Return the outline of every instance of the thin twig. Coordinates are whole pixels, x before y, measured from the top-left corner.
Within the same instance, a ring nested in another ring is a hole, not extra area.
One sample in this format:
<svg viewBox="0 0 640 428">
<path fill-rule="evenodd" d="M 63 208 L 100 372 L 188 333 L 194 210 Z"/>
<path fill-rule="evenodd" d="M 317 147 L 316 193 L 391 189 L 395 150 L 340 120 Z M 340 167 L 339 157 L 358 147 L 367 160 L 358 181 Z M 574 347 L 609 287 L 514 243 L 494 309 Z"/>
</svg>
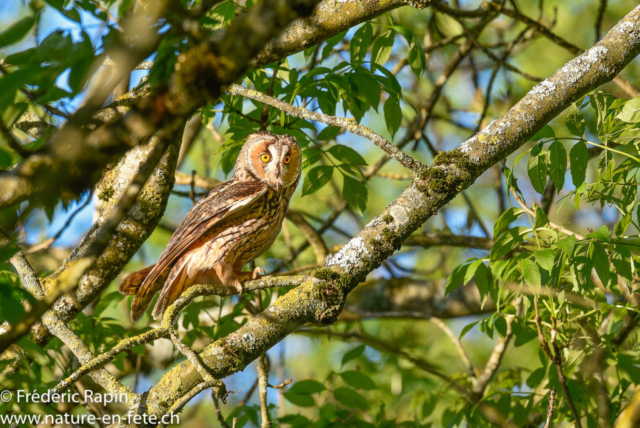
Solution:
<svg viewBox="0 0 640 428">
<path fill-rule="evenodd" d="M 556 341 L 557 332 L 555 328 L 555 320 L 552 320 L 554 326 L 551 331 L 551 345 L 553 349 L 553 353 L 551 350 L 542 331 L 541 319 L 537 299 L 535 296 L 534 299 L 535 317 L 534 320 L 537 328 L 538 338 L 541 344 L 543 351 L 556 367 L 560 385 L 563 391 L 563 394 L 569 405 L 574 418 L 574 422 L 577 428 L 582 428 L 579 415 L 573 401 L 567 385 L 567 380 L 562 369 L 562 356 L 561 351 Z"/>
<path fill-rule="evenodd" d="M 454 345 L 460 356 L 465 365 L 470 376 L 475 376 L 475 370 L 467 354 L 458 338 L 443 320 L 439 318 L 435 317 L 431 317 L 430 321 L 436 325 L 449 337 L 451 341 Z"/>
<path fill-rule="evenodd" d="M 506 315 L 506 321 L 507 327 L 505 335 L 497 341 L 493 351 L 488 360 L 484 368 L 472 381 L 472 391 L 478 398 L 482 397 L 488 384 L 497 371 L 503 358 L 509 344 L 513 337 L 512 324 L 515 318 L 516 317 L 522 317 L 522 298 L 520 297 L 515 300 L 514 305 L 516 309 L 516 315 Z"/>
<path fill-rule="evenodd" d="M 601 28 L 604 16 L 607 6 L 607 0 L 600 0 L 599 8 L 598 9 L 598 13 L 595 25 L 595 43 L 596 43 L 600 40 L 601 36 Z"/>
<path fill-rule="evenodd" d="M 331 116 L 324 114 L 315 112 L 302 107 L 294 106 L 288 103 L 255 90 L 246 88 L 236 84 L 232 84 L 227 88 L 230 93 L 252 99 L 274 107 L 295 117 L 307 120 L 312 120 L 334 126 L 345 128 L 352 133 L 367 138 L 408 169 L 416 171 L 426 168 L 423 164 L 410 156 L 381 136 L 368 128 L 352 120 L 335 116 Z"/>
<path fill-rule="evenodd" d="M 65 231 L 70 225 L 73 220 L 82 210 L 88 206 L 92 199 L 92 194 L 93 193 L 89 192 L 86 199 L 83 204 L 76 209 L 67 219 L 65 223 L 54 236 L 42 242 L 31 247 L 24 251 L 25 254 L 32 254 L 43 250 L 47 250 Z"/>
<path fill-rule="evenodd" d="M 267 384 L 269 385 L 266 385 L 270 388 L 275 389 L 281 389 L 288 385 L 292 383 L 292 379 L 290 378 L 286 378 L 285 381 L 280 384 L 276 385 Z"/>
<path fill-rule="evenodd" d="M 196 171 L 192 170 L 190 185 L 190 189 L 189 196 L 193 204 L 195 205 L 196 201 L 195 194 L 195 181 Z"/>
<path fill-rule="evenodd" d="M 547 410 L 547 415 L 546 424 L 545 422 L 544 428 L 551 428 L 551 421 L 553 417 L 556 392 L 556 391 L 555 387 L 553 387 L 550 393 L 549 398 L 549 404 Z"/>
<path fill-rule="evenodd" d="M 270 428 L 271 424 L 269 420 L 267 397 L 268 378 L 268 374 L 266 362 L 266 357 L 264 354 L 258 358 L 258 363 L 257 367 L 258 371 L 258 379 L 259 393 L 261 416 L 261 428 Z"/>
</svg>

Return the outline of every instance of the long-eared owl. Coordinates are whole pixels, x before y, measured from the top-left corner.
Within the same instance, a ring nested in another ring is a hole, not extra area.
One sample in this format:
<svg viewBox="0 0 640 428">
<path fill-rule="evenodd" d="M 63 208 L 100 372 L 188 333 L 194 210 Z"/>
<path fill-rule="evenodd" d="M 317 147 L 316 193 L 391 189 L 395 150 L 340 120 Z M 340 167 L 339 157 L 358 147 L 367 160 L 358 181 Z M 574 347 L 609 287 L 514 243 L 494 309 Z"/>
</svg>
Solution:
<svg viewBox="0 0 640 428">
<path fill-rule="evenodd" d="M 196 284 L 222 284 L 242 291 L 242 283 L 265 272 L 262 268 L 256 267 L 253 272 L 242 272 L 243 266 L 266 252 L 278 235 L 291 198 L 300 179 L 302 161 L 300 147 L 293 136 L 280 136 L 264 131 L 249 135 L 239 154 L 230 180 L 214 188 L 194 205 L 172 236 L 156 264 L 130 274 L 120 285 L 120 293 L 127 295 L 135 295 L 131 308 L 131 317 L 134 322 L 146 311 L 157 291 L 161 290 L 152 314 L 155 320 L 190 286 Z"/>
</svg>

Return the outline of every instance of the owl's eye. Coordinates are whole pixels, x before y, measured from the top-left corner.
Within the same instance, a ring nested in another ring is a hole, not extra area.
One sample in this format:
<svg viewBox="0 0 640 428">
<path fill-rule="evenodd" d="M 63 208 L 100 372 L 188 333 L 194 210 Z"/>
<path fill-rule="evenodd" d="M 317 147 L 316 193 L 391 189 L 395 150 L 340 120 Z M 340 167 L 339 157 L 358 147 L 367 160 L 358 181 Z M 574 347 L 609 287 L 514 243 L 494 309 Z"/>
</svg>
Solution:
<svg viewBox="0 0 640 428">
<path fill-rule="evenodd" d="M 261 155 L 260 158 L 262 161 L 263 162 L 265 163 L 270 161 L 271 157 L 269 154 L 265 153 Z"/>
<path fill-rule="evenodd" d="M 283 163 L 285 164 L 289 164 L 291 161 L 291 156 L 288 155 L 283 158 Z"/>
</svg>

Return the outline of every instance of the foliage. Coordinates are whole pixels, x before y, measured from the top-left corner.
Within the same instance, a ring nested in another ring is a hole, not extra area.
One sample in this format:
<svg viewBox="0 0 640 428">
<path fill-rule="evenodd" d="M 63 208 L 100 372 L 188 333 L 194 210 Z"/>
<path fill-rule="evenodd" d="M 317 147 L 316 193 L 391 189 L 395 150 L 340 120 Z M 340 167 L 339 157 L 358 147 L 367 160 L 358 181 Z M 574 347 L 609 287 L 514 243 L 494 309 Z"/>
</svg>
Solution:
<svg viewBox="0 0 640 428">
<path fill-rule="evenodd" d="M 543 426 L 552 388 L 557 391 L 552 426 L 574 425 L 573 402 L 585 427 L 611 426 L 637 390 L 640 379 L 637 328 L 640 211 L 637 192 L 640 162 L 640 97 L 630 99 L 617 87 L 609 84 L 584 96 L 544 127 L 524 147 L 497 165 L 425 224 L 418 237 L 439 237 L 438 244 L 403 246 L 350 295 L 339 323 L 322 331 L 306 330 L 280 343 L 268 352 L 270 384 L 292 377 L 293 385 L 268 391 L 269 413 L 274 425 L 286 427 L 494 427 L 480 407 L 487 404 L 518 427 Z M 248 70 L 238 83 L 293 105 L 328 115 L 352 118 L 426 164 L 440 152 L 449 152 L 516 103 L 532 87 L 531 76 L 548 76 L 572 57 L 521 22 L 486 15 L 478 2 L 452 2 L 419 11 L 408 6 L 381 14 L 279 61 Z M 352 135 L 349 130 L 294 117 L 263 103 L 226 92 L 198 108 L 202 125 L 179 167 L 182 173 L 226 179 L 248 134 L 262 129 L 295 137 L 304 149 L 303 179 L 290 206 L 305 222 L 287 221 L 272 248 L 255 263 L 271 273 L 307 273 L 322 264 L 316 234 L 332 254 L 380 214 L 415 177 L 370 142 Z M 74 120 L 113 52 L 134 42 L 123 37 L 124 20 L 143 3 L 125 0 L 33 0 L 1 30 L 0 119 L 22 149 L 39 155 L 59 127 Z M 61 266 L 91 225 L 91 220 L 66 222 L 79 207 L 79 195 L 56 194 L 34 206 L 25 204 L 0 212 L 0 224 L 19 225 L 0 240 L 0 323 L 15 324 L 37 303 L 23 287 L 8 259 L 65 229 L 68 237 L 28 256 L 42 279 Z M 202 2 L 182 1 L 152 27 L 162 36 L 148 57 L 154 66 L 131 74 L 129 96 L 107 97 L 100 106 L 128 106 L 142 89 L 163 92 L 197 39 L 198 32 L 214 41 L 255 2 L 223 0 L 195 20 L 195 34 L 179 21 Z M 233 298 L 205 297 L 185 307 L 175 325 L 182 342 L 196 351 L 231 334 L 289 289 L 281 287 Z M 0 360 L 0 389 L 44 392 L 79 369 L 80 363 L 58 337 L 41 346 L 26 335 L 16 343 L 24 352 L 23 358 Z M 149 313 L 133 326 L 128 317 L 130 302 L 116 291 L 123 274 L 68 326 L 96 356 L 154 327 Z M 252 366 L 225 381 L 230 394 L 218 414 L 208 394 L 191 401 L 181 422 L 217 426 L 216 417 L 238 427 L 260 426 L 260 403 L 252 388 L 256 372 Z M 124 384 L 145 392 L 168 369 L 186 358 L 163 340 L 123 351 L 107 366 Z M 195 198 L 206 192 L 194 183 L 176 185 L 161 224 L 125 269 L 126 273 L 154 262 Z M 556 2 L 539 12 L 537 2 L 521 5 L 521 11 L 588 47 L 594 36 L 582 25 L 600 2 L 583 5 Z M 3 133 L 0 143 L 0 170 L 5 172 L 24 164 L 27 159 Z M 0 414 L 58 413 L 57 406 L 0 402 Z M 20 129 L 17 122 L 28 111 L 52 127 L 36 138 Z M 475 395 L 471 392 L 499 343 L 507 345 L 486 385 Z M 607 7 L 602 29 L 613 27 L 635 4 L 627 0 Z M 392 239 L 394 217 L 389 217 L 384 239 Z M 72 388 L 100 388 L 85 378 Z M 68 411 L 84 414 L 95 410 L 78 404 Z M 96 124 L 95 116 L 86 115 L 85 131 Z M 102 189 L 100 199 L 109 200 L 114 189 Z M 472 244 L 477 237 L 490 241 L 490 247 Z M 99 410 L 123 414 L 122 405 Z M 625 76 L 637 76 L 637 59 Z M 557 7 L 560 19 L 552 21 L 550 7 Z M 470 13 L 456 13 L 457 3 Z M 84 213 L 97 210 L 95 200 Z"/>
</svg>

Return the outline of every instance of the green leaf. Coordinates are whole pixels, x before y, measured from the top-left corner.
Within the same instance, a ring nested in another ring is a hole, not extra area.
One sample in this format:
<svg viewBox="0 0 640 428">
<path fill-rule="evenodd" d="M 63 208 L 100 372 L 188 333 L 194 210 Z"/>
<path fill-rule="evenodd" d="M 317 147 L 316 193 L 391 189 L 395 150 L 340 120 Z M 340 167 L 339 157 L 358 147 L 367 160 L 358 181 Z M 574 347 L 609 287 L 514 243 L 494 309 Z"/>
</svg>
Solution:
<svg viewBox="0 0 640 428">
<path fill-rule="evenodd" d="M 360 213 L 363 214 L 366 209 L 368 194 L 367 187 L 359 181 L 344 174 L 343 189 L 343 196 L 351 208 Z"/>
<path fill-rule="evenodd" d="M 388 59 L 392 51 L 395 37 L 395 30 L 390 30 L 383 34 L 375 41 L 373 45 L 371 57 L 372 61 L 376 63 L 381 65 L 385 63 Z"/>
<path fill-rule="evenodd" d="M 640 97 L 629 100 L 625 103 L 621 112 L 617 116 L 618 119 L 624 122 L 631 123 L 636 123 L 640 122 Z"/>
<path fill-rule="evenodd" d="M 554 253 L 552 249 L 548 249 L 539 250 L 534 252 L 534 256 L 537 262 L 541 267 L 549 272 L 552 270 L 554 262 Z"/>
<path fill-rule="evenodd" d="M 524 210 L 513 207 L 510 207 L 504 211 L 500 217 L 495 221 L 494 227 L 493 236 L 497 237 L 503 233 L 508 228 L 511 223 L 519 218 L 524 212 Z"/>
<path fill-rule="evenodd" d="M 544 378 L 546 371 L 545 367 L 539 367 L 539 368 L 533 371 L 529 376 L 526 381 L 526 384 L 532 389 L 534 389 L 538 387 Z"/>
<path fill-rule="evenodd" d="M 315 401 L 313 396 L 304 394 L 297 394 L 290 391 L 287 391 L 282 394 L 288 401 L 297 406 L 304 407 L 311 407 L 315 406 Z"/>
<path fill-rule="evenodd" d="M 630 251 L 623 245 L 615 244 L 617 245 L 613 245 L 613 249 L 611 252 L 611 261 L 615 268 L 616 273 L 626 279 L 630 281 L 633 279 L 632 270 L 632 261 Z"/>
<path fill-rule="evenodd" d="M 475 280 L 476 284 L 482 299 L 488 294 L 490 289 L 493 282 L 491 271 L 484 263 L 478 264 L 475 274 Z"/>
<path fill-rule="evenodd" d="M 0 168 L 9 168 L 13 163 L 13 156 L 9 153 L 1 148 L 0 149 Z"/>
<path fill-rule="evenodd" d="M 303 170 L 311 166 L 320 161 L 322 157 L 323 153 L 321 150 L 313 148 L 307 148 L 302 152 L 304 160 L 302 166 Z"/>
<path fill-rule="evenodd" d="M 400 127 L 402 120 L 402 112 L 400 106 L 398 97 L 394 95 L 390 95 L 386 101 L 384 105 L 384 115 L 386 123 L 387 128 L 392 137 L 394 136 Z"/>
<path fill-rule="evenodd" d="M 373 36 L 373 28 L 371 24 L 367 22 L 358 29 L 351 39 L 350 47 L 351 61 L 352 65 L 357 66 L 361 65 L 365 58 L 369 44 L 370 44 Z"/>
<path fill-rule="evenodd" d="M 355 72 L 355 76 L 358 89 L 358 92 L 363 96 L 367 103 L 371 105 L 377 112 L 380 101 L 381 93 L 381 88 L 371 72 L 363 67 L 358 67 Z"/>
<path fill-rule="evenodd" d="M 610 278 L 609 259 L 606 251 L 604 247 L 597 243 L 592 243 L 591 248 L 591 255 L 592 263 L 602 283 L 606 287 L 608 283 Z"/>
<path fill-rule="evenodd" d="M 227 26 L 235 16 L 235 5 L 233 1 L 224 1 L 214 8 L 211 13 L 211 17 L 221 23 L 220 24 L 219 28 Z"/>
<path fill-rule="evenodd" d="M 353 370 L 343 372 L 339 374 L 345 382 L 349 385 L 357 389 L 370 390 L 378 389 L 373 380 L 368 376 L 361 372 Z"/>
<path fill-rule="evenodd" d="M 625 234 L 625 233 L 631 222 L 631 213 L 626 213 L 621 219 L 615 226 L 614 228 L 614 232 L 618 238 L 622 238 Z"/>
<path fill-rule="evenodd" d="M 497 237 L 490 252 L 490 259 L 494 261 L 507 254 L 521 243 L 523 242 L 525 233 L 527 229 L 523 227 L 514 227 Z"/>
<path fill-rule="evenodd" d="M 341 365 L 343 366 L 348 362 L 352 360 L 361 356 L 365 350 L 366 349 L 365 345 L 360 345 L 355 348 L 345 353 L 342 359 Z"/>
<path fill-rule="evenodd" d="M 640 369 L 637 355 L 630 353 L 623 353 L 621 352 L 617 354 L 617 362 L 616 367 L 624 371 L 628 374 L 630 379 L 635 383 L 640 383 Z"/>
<path fill-rule="evenodd" d="M 408 57 L 408 61 L 411 68 L 415 75 L 419 78 L 426 68 L 426 56 L 424 51 L 420 43 L 415 43 L 415 41 L 409 52 Z"/>
<path fill-rule="evenodd" d="M 536 156 L 530 156 L 528 163 L 528 174 L 531 181 L 533 188 L 539 193 L 543 195 L 546 184 L 547 169 L 546 158 L 544 155 L 540 155 Z"/>
<path fill-rule="evenodd" d="M 482 266 L 482 260 L 476 260 L 469 264 L 468 263 L 468 267 L 464 277 L 463 284 L 464 285 L 468 284 L 474 277 L 477 269 L 478 269 L 481 264 Z"/>
<path fill-rule="evenodd" d="M 327 420 L 329 421 L 333 420 L 338 417 L 337 414 L 335 405 L 332 403 L 328 403 L 318 411 L 320 412 L 319 413 L 322 418 Z M 313 425 L 310 420 L 308 424 L 300 425 L 301 428 L 304 428 L 312 426 L 313 426 Z"/>
<path fill-rule="evenodd" d="M 309 170 L 305 178 L 303 186 L 303 196 L 307 195 L 312 194 L 319 190 L 324 186 L 330 181 L 333 174 L 334 168 L 333 166 L 329 166 L 321 165 L 322 166 L 317 166 Z"/>
<path fill-rule="evenodd" d="M 588 166 L 589 156 L 587 145 L 584 141 L 580 141 L 574 145 L 570 152 L 570 158 L 571 162 L 570 166 L 573 184 L 577 189 L 584 181 L 585 183 L 587 166 Z"/>
<path fill-rule="evenodd" d="M 530 154 L 532 156 L 536 156 L 540 155 L 544 146 L 545 142 L 541 142 L 532 147 Z M 515 161 L 514 163 L 514 168 L 515 166 Z"/>
<path fill-rule="evenodd" d="M 365 410 L 369 408 L 369 405 L 366 399 L 360 394 L 351 388 L 345 387 L 341 387 L 334 390 L 334 396 L 336 400 L 348 408 L 353 409 L 358 409 Z"/>
<path fill-rule="evenodd" d="M 481 321 L 477 321 L 470 324 L 464 326 L 460 334 L 459 339 L 460 340 L 476 325 Z"/>
<path fill-rule="evenodd" d="M 555 134 L 553 130 L 549 125 L 545 125 L 542 129 L 535 134 L 530 140 L 531 141 L 537 141 L 542 139 L 551 138 L 555 138 Z"/>
<path fill-rule="evenodd" d="M 571 105 L 571 106 L 565 122 L 566 126 L 572 134 L 578 137 L 582 137 L 585 131 L 585 121 L 584 117 L 582 113 L 575 103 Z"/>
<path fill-rule="evenodd" d="M 346 163 L 350 165 L 361 166 L 366 166 L 367 164 L 364 158 L 356 151 L 350 147 L 343 145 L 338 144 L 331 147 L 328 151 L 333 157 L 342 162 Z"/>
<path fill-rule="evenodd" d="M 455 18 L 444 13 L 435 13 L 435 23 L 439 31 L 446 37 L 451 37 L 456 36 L 462 34 L 465 30 L 461 23 L 456 20 Z"/>
<path fill-rule="evenodd" d="M 316 380 L 309 379 L 294 383 L 292 387 L 288 391 L 300 395 L 309 395 L 321 392 L 325 390 L 324 385 Z"/>
<path fill-rule="evenodd" d="M 446 284 L 445 295 L 447 295 L 458 288 L 463 285 L 466 273 L 470 265 L 466 263 L 456 267 L 452 272 L 448 278 Z"/>
<path fill-rule="evenodd" d="M 548 224 L 549 222 L 547 216 L 540 206 L 536 205 L 535 214 L 535 222 L 534 224 L 535 228 L 539 228 L 544 226 Z"/>
<path fill-rule="evenodd" d="M 26 36 L 31 30 L 37 21 L 37 17 L 33 15 L 24 18 L 14 24 L 4 32 L 0 33 L 0 49 L 17 42 Z"/>
<path fill-rule="evenodd" d="M 520 266 L 523 277 L 526 284 L 530 286 L 541 286 L 541 276 L 540 271 L 536 263 L 529 259 L 521 260 Z"/>
<path fill-rule="evenodd" d="M 528 324 L 513 320 L 515 321 L 512 324 L 512 330 L 515 337 L 514 343 L 515 347 L 519 347 L 529 342 L 537 337 L 537 333 L 534 328 L 530 327 Z"/>
<path fill-rule="evenodd" d="M 323 60 L 327 58 L 331 53 L 333 49 L 339 42 L 343 40 L 347 33 L 346 29 L 345 31 L 342 32 L 326 40 L 326 44 L 322 52 L 322 58 Z"/>
<path fill-rule="evenodd" d="M 567 154 L 563 145 L 560 141 L 556 140 L 549 146 L 549 175 L 556 188 L 556 189 L 559 194 L 564 185 L 565 175 L 567 168 Z"/>
<path fill-rule="evenodd" d="M 329 126 L 325 128 L 318 134 L 318 135 L 316 139 L 319 140 L 324 141 L 328 141 L 333 139 L 340 133 L 341 129 L 341 127 L 335 126 Z"/>
<path fill-rule="evenodd" d="M 597 230 L 586 235 L 587 238 L 592 238 L 596 240 L 607 242 L 610 241 L 610 232 L 607 226 L 608 225 L 603 225 Z"/>
</svg>

